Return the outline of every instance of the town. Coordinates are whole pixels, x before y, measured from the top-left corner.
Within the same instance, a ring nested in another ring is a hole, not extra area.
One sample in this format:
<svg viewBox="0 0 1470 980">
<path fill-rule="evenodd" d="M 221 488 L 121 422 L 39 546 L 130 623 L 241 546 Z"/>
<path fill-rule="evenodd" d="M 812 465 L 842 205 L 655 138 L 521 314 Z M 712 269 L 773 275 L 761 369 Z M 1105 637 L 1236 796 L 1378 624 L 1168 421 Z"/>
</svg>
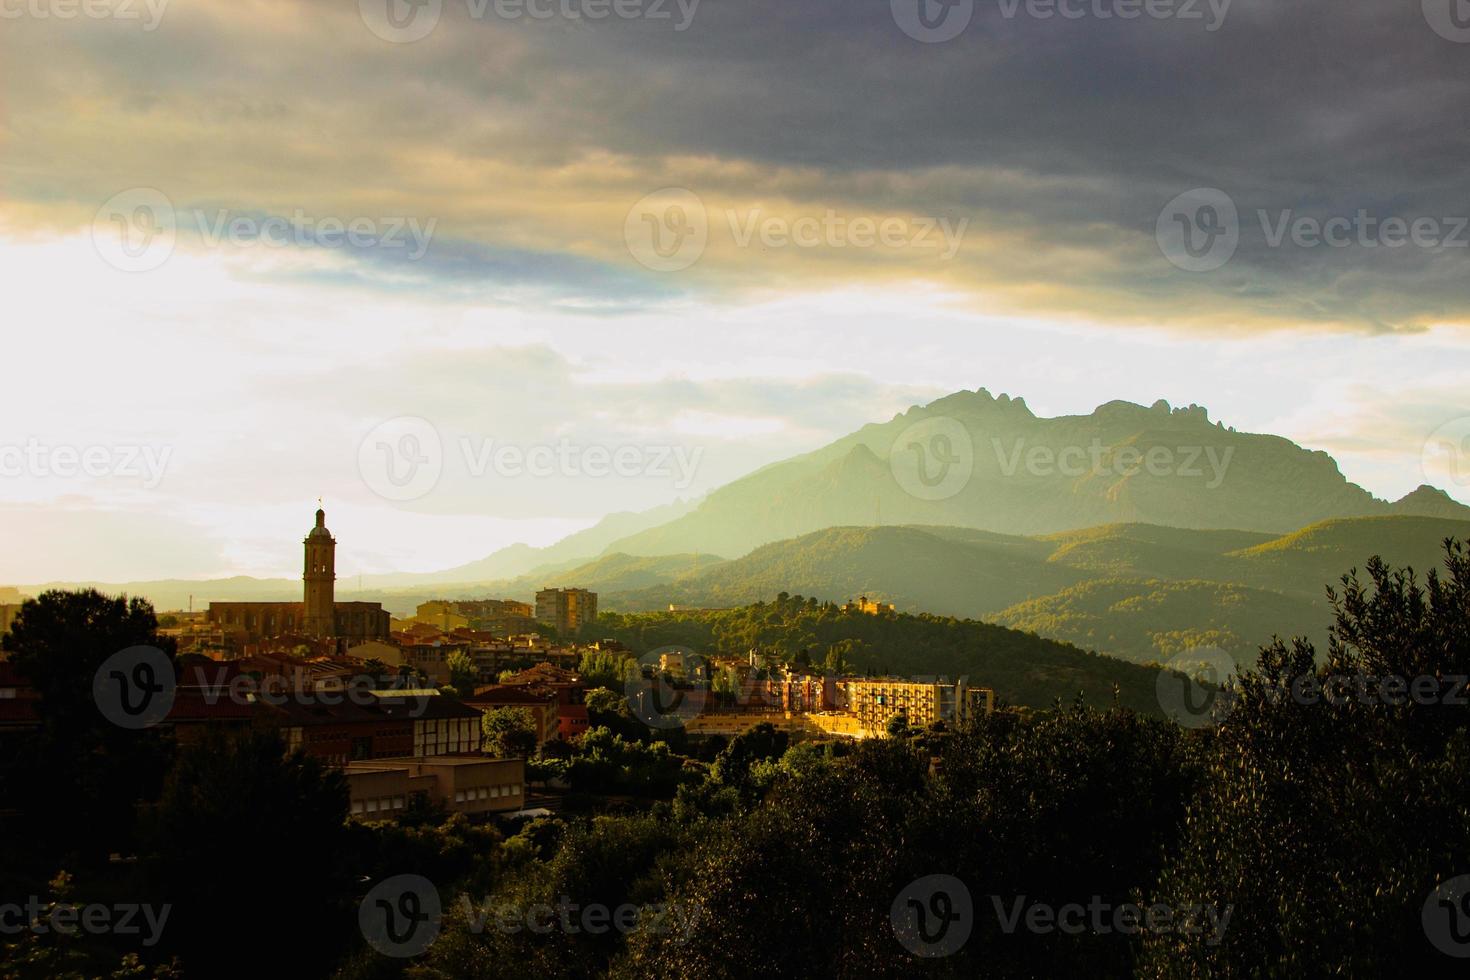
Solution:
<svg viewBox="0 0 1470 980">
<path fill-rule="evenodd" d="M 301 751 L 345 773 L 353 818 L 387 819 L 420 803 L 473 817 L 522 818 L 559 811 L 566 780 L 549 777 L 535 788 L 536 759 L 567 757 L 593 725 L 588 703 L 626 702 L 624 715 L 646 723 L 651 737 L 676 728 L 685 738 L 725 740 L 764 724 L 794 740 L 887 738 L 893 731 L 958 725 L 995 710 L 995 691 L 960 679 L 847 676 L 816 672 L 753 649 L 743 657 L 707 655 L 680 646 L 637 653 L 614 639 L 585 640 L 597 627 L 598 595 L 580 588 L 542 588 L 531 603 L 493 598 L 426 601 L 409 618 L 393 618 L 379 603 L 335 601 L 335 542 L 320 508 L 305 540 L 302 602 L 211 602 L 206 610 L 161 612 L 159 634 L 174 641 L 177 651 L 166 711 L 151 723 L 187 742 L 211 727 L 227 731 L 263 726 L 280 731 L 287 751 Z M 0 658 L 0 733 L 34 729 L 36 691 Z M 874 616 L 894 614 L 893 606 L 863 596 L 842 606 L 844 612 Z M 530 735 L 519 743 L 490 737 L 505 724 L 524 726 Z M 0 606 L 0 626 L 7 628 L 23 608 L 14 600 Z"/>
</svg>

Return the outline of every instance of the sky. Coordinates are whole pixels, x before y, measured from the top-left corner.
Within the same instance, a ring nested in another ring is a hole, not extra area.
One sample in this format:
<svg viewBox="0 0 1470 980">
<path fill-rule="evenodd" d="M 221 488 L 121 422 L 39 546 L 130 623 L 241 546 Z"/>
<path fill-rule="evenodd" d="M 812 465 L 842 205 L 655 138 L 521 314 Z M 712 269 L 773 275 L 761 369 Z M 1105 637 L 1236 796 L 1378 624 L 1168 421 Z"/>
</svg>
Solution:
<svg viewBox="0 0 1470 980">
<path fill-rule="evenodd" d="M 338 574 L 433 570 L 472 560 L 513 542 L 545 545 L 610 513 L 696 497 L 754 470 L 963 387 L 1022 396 L 1039 415 L 1082 414 L 1111 399 L 1205 405 L 1217 420 L 1331 452 L 1349 479 L 1392 499 L 1427 481 L 1470 503 L 1470 169 L 1470 15 L 1457 0 L 1351 5 L 1313 0 L 890 0 L 616 0 L 0 0 L 0 539 L 0 583 L 299 574 L 299 542 L 321 497 L 339 544 Z"/>
</svg>

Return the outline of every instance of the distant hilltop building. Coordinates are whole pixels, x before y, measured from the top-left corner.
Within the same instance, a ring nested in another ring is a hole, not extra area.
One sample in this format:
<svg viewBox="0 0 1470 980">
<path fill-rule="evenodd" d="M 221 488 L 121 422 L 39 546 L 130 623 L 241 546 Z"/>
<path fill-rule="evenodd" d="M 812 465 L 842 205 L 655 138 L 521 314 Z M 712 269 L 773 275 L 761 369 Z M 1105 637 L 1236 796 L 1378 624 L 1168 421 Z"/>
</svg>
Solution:
<svg viewBox="0 0 1470 980">
<path fill-rule="evenodd" d="M 855 601 L 845 602 L 841 608 L 842 612 L 858 612 L 870 615 L 877 615 L 883 612 L 895 612 L 895 606 L 890 603 L 885 604 L 869 599 L 865 595 L 860 597 Z"/>
<path fill-rule="evenodd" d="M 561 637 L 575 637 L 583 626 L 594 623 L 597 616 L 597 594 L 586 589 L 572 588 L 567 589 L 547 588 L 537 592 L 535 599 L 535 617 L 538 622 L 554 628 Z"/>
<path fill-rule="evenodd" d="M 307 638 L 339 640 L 351 645 L 388 638 L 390 634 L 390 616 L 378 602 L 335 602 L 335 540 L 326 527 L 324 510 L 317 509 L 315 525 L 304 539 L 303 602 L 214 602 L 209 605 L 207 620 L 227 632 L 244 633 L 247 640 L 296 634 Z"/>
</svg>

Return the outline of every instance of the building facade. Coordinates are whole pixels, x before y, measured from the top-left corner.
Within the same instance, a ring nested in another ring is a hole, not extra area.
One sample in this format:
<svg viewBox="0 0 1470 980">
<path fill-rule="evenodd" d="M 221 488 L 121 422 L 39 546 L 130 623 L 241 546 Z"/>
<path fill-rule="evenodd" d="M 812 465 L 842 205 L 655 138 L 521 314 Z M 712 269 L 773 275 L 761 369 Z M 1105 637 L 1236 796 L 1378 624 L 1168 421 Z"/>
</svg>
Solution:
<svg viewBox="0 0 1470 980">
<path fill-rule="evenodd" d="M 525 800 L 524 760 L 459 756 L 455 757 L 384 759 L 349 763 L 345 768 L 349 791 L 351 818 L 364 821 L 391 819 L 403 813 L 414 795 L 422 794 L 432 803 L 441 805 L 450 813 L 474 815 L 515 811 L 523 807 Z"/>
<path fill-rule="evenodd" d="M 845 679 L 841 684 L 845 710 L 857 718 L 860 724 L 870 735 L 881 735 L 892 717 L 903 715 L 912 727 L 927 727 L 939 720 L 953 726 L 990 712 L 994 707 L 994 692 L 988 688 L 972 687 L 962 681 L 953 683 L 941 681 L 921 682 L 892 678 Z"/>
<path fill-rule="evenodd" d="M 584 626 L 594 623 L 597 617 L 597 594 L 586 589 L 572 588 L 547 588 L 536 592 L 535 617 L 538 622 L 554 628 L 562 638 L 574 638 Z"/>
<path fill-rule="evenodd" d="M 856 612 L 871 615 L 878 615 L 882 613 L 892 613 L 896 610 L 892 603 L 881 603 L 875 600 L 871 600 L 864 594 L 856 600 L 844 603 L 840 610 L 844 612 Z"/>
<path fill-rule="evenodd" d="M 486 631 L 502 636 L 525 632 L 534 628 L 535 621 L 534 608 L 531 604 L 514 600 L 485 599 L 481 600 L 433 600 L 418 605 L 414 618 L 415 622 L 433 625 L 445 632 L 463 628 Z"/>
</svg>

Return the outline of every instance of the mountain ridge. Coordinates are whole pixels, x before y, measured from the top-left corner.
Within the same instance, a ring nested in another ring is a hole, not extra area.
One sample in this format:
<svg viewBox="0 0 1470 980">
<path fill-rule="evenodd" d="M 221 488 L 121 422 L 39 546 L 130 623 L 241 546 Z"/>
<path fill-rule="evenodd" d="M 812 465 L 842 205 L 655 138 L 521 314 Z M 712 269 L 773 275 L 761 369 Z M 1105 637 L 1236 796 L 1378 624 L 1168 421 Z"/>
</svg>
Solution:
<svg viewBox="0 0 1470 980">
<path fill-rule="evenodd" d="M 1470 508 L 1426 484 L 1397 501 L 1381 500 L 1347 479 L 1328 452 L 1308 449 L 1273 433 L 1243 433 L 1213 421 L 1203 406 L 1172 407 L 1162 399 L 1147 407 L 1120 400 L 1106 402 L 1087 415 L 1040 417 L 1021 399 L 980 390 L 956 392 L 859 429 L 813 451 L 768 466 L 710 492 L 698 506 L 668 522 L 610 542 L 606 551 L 642 555 L 710 551 L 737 559 L 762 544 L 833 526 L 896 524 L 960 526 L 1020 535 L 1046 534 L 1121 522 L 1204 529 L 1251 530 L 1280 534 L 1333 517 L 1408 515 L 1470 520 Z M 938 460 L 946 446 L 970 473 L 952 492 L 938 495 L 925 488 L 920 468 Z"/>
</svg>

